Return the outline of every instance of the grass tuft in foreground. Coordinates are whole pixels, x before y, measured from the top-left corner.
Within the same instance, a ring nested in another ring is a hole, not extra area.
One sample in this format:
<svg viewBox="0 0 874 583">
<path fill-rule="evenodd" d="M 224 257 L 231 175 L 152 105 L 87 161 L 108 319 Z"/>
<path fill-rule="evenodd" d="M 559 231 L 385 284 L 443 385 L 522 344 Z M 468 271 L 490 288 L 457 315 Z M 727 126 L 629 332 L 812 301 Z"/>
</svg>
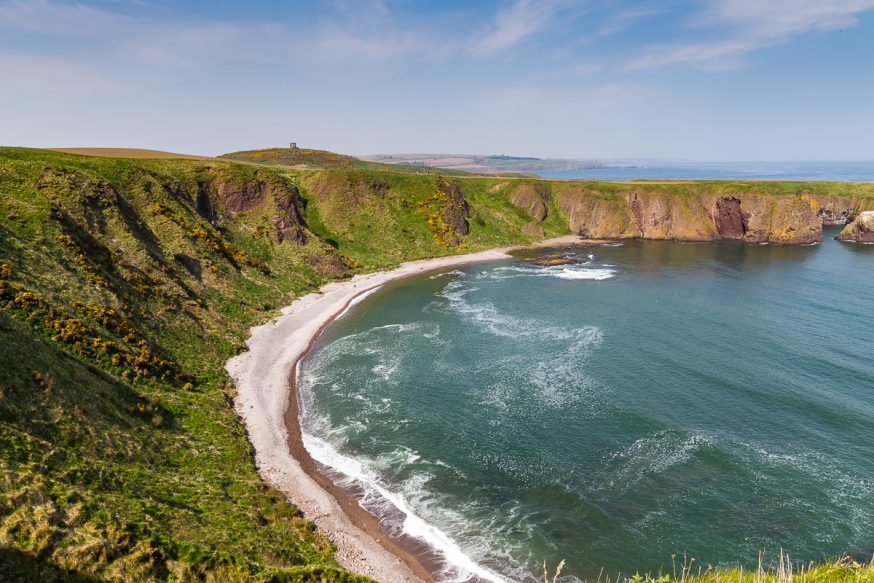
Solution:
<svg viewBox="0 0 874 583">
<path fill-rule="evenodd" d="M 644 575 L 638 574 L 628 577 L 620 575 L 613 577 L 601 575 L 595 580 L 586 583 L 867 583 L 874 582 L 874 556 L 869 560 L 855 560 L 852 556 L 824 562 L 801 564 L 793 563 L 788 556 L 781 551 L 777 561 L 765 565 L 764 555 L 760 553 L 757 566 L 753 569 L 701 566 L 697 564 L 694 558 L 684 557 L 682 564 L 677 564 L 677 556 L 672 557 L 672 573 L 655 575 L 648 574 Z"/>
</svg>

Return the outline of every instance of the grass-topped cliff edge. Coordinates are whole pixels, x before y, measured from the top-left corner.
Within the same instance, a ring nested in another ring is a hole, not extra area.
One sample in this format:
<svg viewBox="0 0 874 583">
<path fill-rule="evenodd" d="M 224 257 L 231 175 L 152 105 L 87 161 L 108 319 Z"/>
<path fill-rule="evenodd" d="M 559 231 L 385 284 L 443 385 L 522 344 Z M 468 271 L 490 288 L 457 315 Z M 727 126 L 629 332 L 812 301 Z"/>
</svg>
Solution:
<svg viewBox="0 0 874 583">
<path fill-rule="evenodd" d="M 815 233 L 817 221 L 874 207 L 872 184 L 707 182 L 669 185 L 592 183 L 406 173 L 349 165 L 300 169 L 236 163 L 225 159 L 171 160 L 101 158 L 18 148 L 0 148 L 0 340 L 5 358 L 0 377 L 0 580 L 108 580 L 359 581 L 336 565 L 328 539 L 257 475 L 244 428 L 233 412 L 234 391 L 223 369 L 224 361 L 241 350 L 249 328 L 274 316 L 279 308 L 328 281 L 414 259 L 530 242 L 571 232 L 594 236 L 799 242 Z M 842 568 L 844 572 L 856 575 L 870 577 L 870 569 Z"/>
</svg>

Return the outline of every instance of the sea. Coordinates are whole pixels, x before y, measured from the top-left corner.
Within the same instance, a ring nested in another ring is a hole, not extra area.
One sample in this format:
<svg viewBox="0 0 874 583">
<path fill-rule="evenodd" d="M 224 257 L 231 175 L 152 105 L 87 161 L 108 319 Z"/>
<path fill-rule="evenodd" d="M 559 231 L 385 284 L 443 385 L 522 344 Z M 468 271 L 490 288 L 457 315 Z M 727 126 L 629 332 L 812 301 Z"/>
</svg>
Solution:
<svg viewBox="0 0 874 583">
<path fill-rule="evenodd" d="M 560 581 L 571 582 L 721 566 L 775 565 L 783 552 L 794 564 L 874 550 L 874 246 L 834 241 L 838 229 L 828 228 L 820 245 L 791 247 L 760 245 L 635 241 L 550 250 L 571 264 L 538 267 L 524 256 L 396 281 L 361 300 L 324 332 L 299 368 L 299 385 L 305 446 L 396 537 L 422 541 L 442 558 L 436 570 L 439 581 L 533 581 L 565 560 Z"/>
<path fill-rule="evenodd" d="M 754 180 L 874 181 L 874 160 L 864 161 L 774 161 L 718 162 L 664 161 L 647 160 L 639 161 L 604 162 L 604 167 L 578 170 L 540 171 L 536 173 L 546 178 L 624 181 L 633 180 L 712 179 Z"/>
</svg>

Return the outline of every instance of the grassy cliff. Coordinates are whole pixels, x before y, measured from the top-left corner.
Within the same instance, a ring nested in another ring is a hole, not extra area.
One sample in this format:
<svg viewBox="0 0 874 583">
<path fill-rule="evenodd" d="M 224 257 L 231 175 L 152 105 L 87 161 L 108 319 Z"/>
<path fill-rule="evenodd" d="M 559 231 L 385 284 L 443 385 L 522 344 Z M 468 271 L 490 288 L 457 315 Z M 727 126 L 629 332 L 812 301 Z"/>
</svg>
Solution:
<svg viewBox="0 0 874 583">
<path fill-rule="evenodd" d="M 595 227 L 585 205 L 601 206 L 605 235 L 631 236 L 630 225 L 652 224 L 654 201 L 635 210 L 634 200 L 661 201 L 669 216 L 712 220 L 700 201 L 725 194 L 792 200 L 815 213 L 823 201 L 842 210 L 866 207 L 874 196 L 869 185 L 800 185 L 735 183 L 672 185 L 573 183 L 391 172 L 345 165 L 299 169 L 215 160 L 166 160 L 97 158 L 37 150 L 0 147 L 0 340 L 5 358 L 0 379 L 0 580 L 70 580 L 359 581 L 336 566 L 329 541 L 258 476 L 244 431 L 231 406 L 234 392 L 222 367 L 225 360 L 242 349 L 249 327 L 267 320 L 296 297 L 328 281 L 395 265 L 404 260 L 524 243 Z M 783 228 L 771 210 L 769 229 Z"/>
<path fill-rule="evenodd" d="M 443 179 L 353 170 L 290 173 L 221 161 L 124 160 L 5 148 L 0 151 L 0 337 L 5 358 L 0 374 L 0 579 L 34 579 L 66 570 L 96 578 L 255 580 L 356 580 L 335 567 L 329 542 L 257 476 L 243 429 L 229 404 L 234 395 L 222 363 L 242 348 L 249 326 L 266 320 L 296 296 L 355 271 L 388 267 L 406 259 L 529 240 L 518 229 L 526 219 L 507 202 L 470 201 L 474 217 L 465 245 L 443 246 L 427 219 L 440 214 L 442 201 L 432 200 Z"/>
</svg>

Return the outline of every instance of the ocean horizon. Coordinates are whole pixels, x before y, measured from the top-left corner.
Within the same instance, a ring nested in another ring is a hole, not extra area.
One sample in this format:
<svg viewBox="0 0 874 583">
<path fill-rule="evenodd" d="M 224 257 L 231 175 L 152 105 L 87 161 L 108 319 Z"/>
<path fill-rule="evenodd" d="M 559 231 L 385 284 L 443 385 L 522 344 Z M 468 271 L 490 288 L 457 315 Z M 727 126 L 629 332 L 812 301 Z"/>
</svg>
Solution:
<svg viewBox="0 0 874 583">
<path fill-rule="evenodd" d="M 810 181 L 846 181 L 855 182 L 874 181 L 874 160 L 862 161 L 734 161 L 720 162 L 638 160 L 625 162 L 604 162 L 604 167 L 574 170 L 544 171 L 533 171 L 543 178 L 566 179 L 607 180 L 611 181 L 692 179 L 701 180 L 787 180 Z"/>
</svg>

